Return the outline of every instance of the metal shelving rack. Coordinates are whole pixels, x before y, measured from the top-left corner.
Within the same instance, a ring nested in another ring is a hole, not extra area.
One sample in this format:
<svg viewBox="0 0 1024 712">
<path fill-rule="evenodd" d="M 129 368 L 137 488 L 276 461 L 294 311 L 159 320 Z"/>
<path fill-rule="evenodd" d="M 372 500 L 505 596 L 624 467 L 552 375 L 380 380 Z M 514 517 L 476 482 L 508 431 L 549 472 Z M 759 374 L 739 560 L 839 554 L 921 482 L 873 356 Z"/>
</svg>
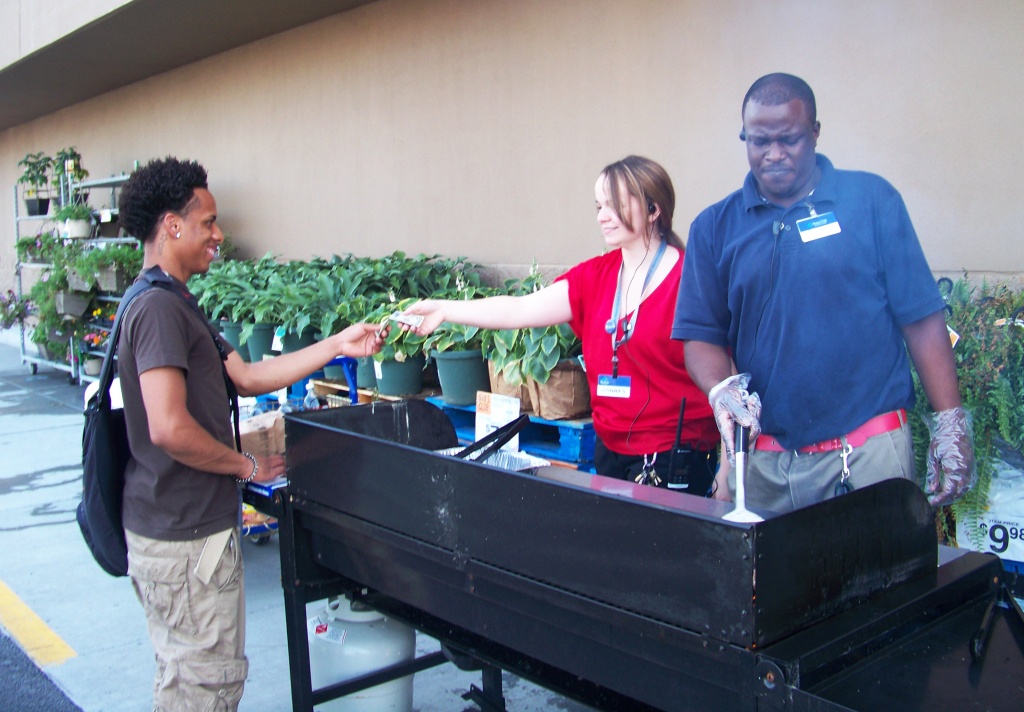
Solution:
<svg viewBox="0 0 1024 712">
<path fill-rule="evenodd" d="M 61 196 L 67 201 L 77 191 L 110 188 L 110 207 L 93 211 L 93 219 L 98 223 L 109 222 L 117 217 L 117 189 L 127 181 L 130 175 L 122 173 L 111 177 L 87 181 L 62 183 L 59 187 Z M 32 373 L 36 373 L 38 365 L 42 364 L 55 369 L 67 372 L 70 383 L 95 381 L 96 377 L 87 375 L 82 371 L 79 359 L 73 357 L 69 364 L 48 359 L 41 355 L 32 355 L 27 352 L 25 326 L 23 322 L 20 326 L 20 347 L 22 362 L 29 364 Z M 49 215 L 39 216 L 20 216 L 19 211 L 18 185 L 14 185 L 14 194 L 15 240 L 21 237 L 21 223 L 27 221 L 48 222 L 53 220 Z M 137 243 L 136 237 L 94 237 L 83 239 L 87 244 L 100 244 Z M 22 268 L 26 266 L 41 266 L 35 263 L 22 263 L 19 259 L 16 270 L 18 296 L 23 296 Z M 98 301 L 120 302 L 120 295 L 95 295 Z M 69 349 L 72 354 L 76 353 L 76 344 L 72 335 L 69 339 Z M 90 349 L 86 354 L 102 357 L 104 352 Z M 93 328 L 109 331 L 109 327 L 92 323 Z"/>
<path fill-rule="evenodd" d="M 19 325 L 19 335 L 20 351 L 22 362 L 29 364 L 32 374 L 36 373 L 40 363 L 69 373 L 69 380 L 73 381 L 76 376 L 74 363 L 63 363 L 49 360 L 42 355 L 33 355 L 28 353 L 26 349 L 26 328 L 23 322 Z M 19 202 L 18 187 L 16 183 L 13 187 L 14 204 L 14 233 L 16 242 L 21 236 L 21 223 L 26 222 L 39 222 L 41 227 L 52 220 L 49 215 L 33 216 L 21 216 L 19 210 Z M 22 263 L 19 258 L 16 264 L 16 285 L 19 298 L 24 297 L 23 280 L 23 267 L 46 267 L 38 263 Z"/>
<path fill-rule="evenodd" d="M 110 188 L 109 208 L 94 211 L 94 217 L 98 217 L 100 223 L 107 222 L 116 218 L 118 214 L 117 203 L 117 189 L 123 185 L 128 179 L 129 175 L 123 173 L 119 175 L 72 184 L 69 192 L 102 188 Z M 91 239 L 92 243 L 118 244 L 137 243 L 136 237 L 98 237 Z M 121 295 L 104 295 L 100 294 L 93 298 L 99 301 L 117 303 L 121 301 Z M 98 377 L 86 375 L 78 365 L 76 377 L 80 382 L 89 382 L 96 381 Z M 103 358 L 105 351 L 91 349 L 82 353 Z M 109 332 L 110 328 L 104 325 L 96 324 L 89 324 L 92 328 Z"/>
</svg>

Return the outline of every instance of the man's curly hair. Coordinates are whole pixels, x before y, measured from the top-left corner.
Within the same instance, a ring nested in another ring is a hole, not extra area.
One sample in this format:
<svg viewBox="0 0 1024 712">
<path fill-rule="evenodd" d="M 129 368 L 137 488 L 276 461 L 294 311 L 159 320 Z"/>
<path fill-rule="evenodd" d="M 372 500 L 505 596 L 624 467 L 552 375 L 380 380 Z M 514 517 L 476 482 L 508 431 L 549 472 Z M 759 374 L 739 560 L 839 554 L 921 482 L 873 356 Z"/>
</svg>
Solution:
<svg viewBox="0 0 1024 712">
<path fill-rule="evenodd" d="M 185 216 L 194 205 L 194 192 L 196 188 L 208 188 L 207 173 L 204 167 L 196 161 L 185 161 L 169 156 L 164 159 L 157 159 L 134 171 L 121 190 L 119 200 L 119 224 L 126 232 L 144 242 L 152 240 L 156 236 L 158 223 L 164 214 L 171 211 Z"/>
</svg>

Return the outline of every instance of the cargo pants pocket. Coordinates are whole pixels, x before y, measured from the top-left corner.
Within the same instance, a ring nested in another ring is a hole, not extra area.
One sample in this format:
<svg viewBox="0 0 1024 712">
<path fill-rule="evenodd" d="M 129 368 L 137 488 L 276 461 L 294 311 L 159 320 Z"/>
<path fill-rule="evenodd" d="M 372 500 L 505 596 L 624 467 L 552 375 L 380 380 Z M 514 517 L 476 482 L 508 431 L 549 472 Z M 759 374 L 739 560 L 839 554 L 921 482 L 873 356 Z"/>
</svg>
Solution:
<svg viewBox="0 0 1024 712">
<path fill-rule="evenodd" d="M 168 637 L 173 630 L 191 631 L 195 628 L 190 605 L 187 576 L 188 558 L 130 557 L 129 573 L 137 596 L 142 604 L 151 627 L 154 625 L 168 629 Z"/>
<path fill-rule="evenodd" d="M 162 689 L 160 698 L 166 697 L 173 700 L 173 706 L 166 709 L 208 712 L 220 712 L 236 710 L 242 695 L 248 671 L 247 659 L 227 659 L 202 653 L 198 653 L 178 660 L 169 665 L 166 677 L 177 682 L 176 689 Z M 158 698 L 156 708 L 163 709 Z"/>
</svg>

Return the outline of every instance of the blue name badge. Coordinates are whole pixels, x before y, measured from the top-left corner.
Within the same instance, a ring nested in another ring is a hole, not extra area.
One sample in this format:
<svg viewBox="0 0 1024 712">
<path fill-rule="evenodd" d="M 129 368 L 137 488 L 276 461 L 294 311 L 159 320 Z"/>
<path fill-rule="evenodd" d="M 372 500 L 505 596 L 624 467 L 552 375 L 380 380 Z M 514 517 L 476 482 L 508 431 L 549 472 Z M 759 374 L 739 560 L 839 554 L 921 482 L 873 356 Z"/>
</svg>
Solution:
<svg viewBox="0 0 1024 712">
<path fill-rule="evenodd" d="M 829 236 L 837 234 L 841 232 L 840 226 L 833 212 L 824 213 L 796 221 L 796 225 L 802 241 L 806 243 Z"/>
<path fill-rule="evenodd" d="M 599 375 L 596 393 L 597 396 L 616 398 L 628 398 L 630 394 L 631 377 L 625 376 L 614 378 L 610 375 Z"/>
</svg>

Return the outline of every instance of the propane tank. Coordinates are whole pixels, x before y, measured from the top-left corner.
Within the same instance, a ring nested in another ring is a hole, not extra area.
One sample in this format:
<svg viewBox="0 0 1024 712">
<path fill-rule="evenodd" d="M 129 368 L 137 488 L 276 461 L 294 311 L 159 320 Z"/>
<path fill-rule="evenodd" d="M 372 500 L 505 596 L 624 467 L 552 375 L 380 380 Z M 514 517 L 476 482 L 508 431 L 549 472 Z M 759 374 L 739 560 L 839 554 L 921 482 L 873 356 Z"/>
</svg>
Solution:
<svg viewBox="0 0 1024 712">
<path fill-rule="evenodd" d="M 391 619 L 359 602 L 336 597 L 330 598 L 323 612 L 307 621 L 311 682 L 314 690 L 349 680 L 400 662 L 411 661 L 415 654 L 415 630 Z M 412 712 L 413 675 L 401 678 L 318 705 L 315 709 L 321 712 Z"/>
</svg>

